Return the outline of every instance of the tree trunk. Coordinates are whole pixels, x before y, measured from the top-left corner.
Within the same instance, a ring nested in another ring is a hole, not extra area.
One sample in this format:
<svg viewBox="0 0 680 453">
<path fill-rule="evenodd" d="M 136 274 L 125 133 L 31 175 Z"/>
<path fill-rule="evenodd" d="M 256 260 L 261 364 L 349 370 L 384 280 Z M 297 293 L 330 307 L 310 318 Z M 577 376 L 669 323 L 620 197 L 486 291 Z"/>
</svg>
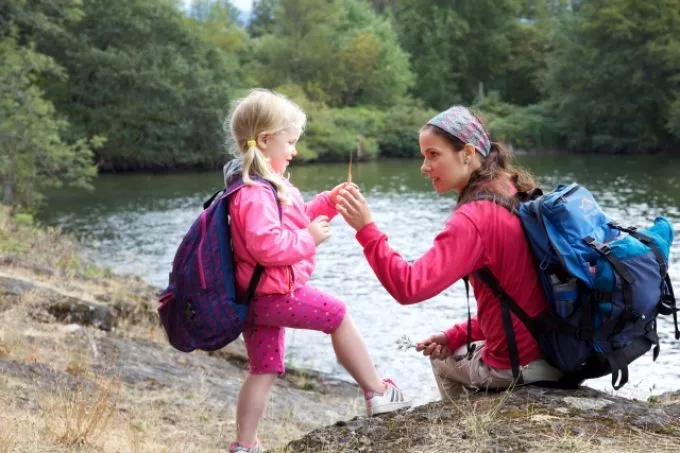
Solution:
<svg viewBox="0 0 680 453">
<path fill-rule="evenodd" d="M 3 182 L 3 189 L 2 193 L 3 193 L 2 199 L 4 204 L 10 204 L 13 200 L 13 186 L 10 182 L 6 181 L 7 182 Z"/>
</svg>

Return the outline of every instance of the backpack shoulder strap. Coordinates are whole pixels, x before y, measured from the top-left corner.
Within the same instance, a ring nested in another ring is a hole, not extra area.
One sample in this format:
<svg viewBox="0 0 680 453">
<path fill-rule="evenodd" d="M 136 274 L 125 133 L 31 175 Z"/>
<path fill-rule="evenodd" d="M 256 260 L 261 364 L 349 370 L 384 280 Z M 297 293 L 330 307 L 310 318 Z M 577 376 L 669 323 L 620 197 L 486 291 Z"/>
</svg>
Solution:
<svg viewBox="0 0 680 453">
<path fill-rule="evenodd" d="M 530 318 L 527 314 L 502 288 L 499 282 L 493 274 L 487 267 L 483 267 L 474 273 L 483 283 L 489 287 L 492 291 L 500 300 L 501 312 L 503 320 L 503 326 L 508 344 L 509 352 L 513 375 L 513 377 L 518 383 L 522 383 L 522 378 L 519 371 L 519 356 L 516 339 L 510 314 L 512 312 L 526 327 L 536 341 L 539 341 L 539 335 L 537 326 L 535 321 Z"/>
<path fill-rule="evenodd" d="M 220 189 L 214 193 L 205 201 L 204 202 L 202 206 L 204 210 L 208 208 L 213 202 L 217 197 L 225 191 L 224 189 Z"/>
<path fill-rule="evenodd" d="M 218 196 L 225 198 L 230 196 L 245 186 L 242 178 L 238 177 L 226 187 L 217 191 L 208 199 L 203 204 L 203 208 L 206 209 L 211 205 Z M 264 267 L 259 262 L 255 267 L 244 298 L 241 304 L 248 305 L 252 299 L 264 271 Z M 261 178 L 254 177 L 255 180 L 265 182 L 272 192 L 278 209 L 279 216 L 279 220 L 282 220 L 282 207 L 275 188 L 272 183 Z"/>
<path fill-rule="evenodd" d="M 514 215 L 519 216 L 519 212 L 518 210 L 520 203 L 526 202 L 538 197 L 542 194 L 541 190 L 537 188 L 529 192 L 517 192 L 514 196 L 510 197 L 503 196 L 496 193 L 483 191 L 478 193 L 464 204 L 476 201 L 490 201 L 504 208 Z"/>
<path fill-rule="evenodd" d="M 470 200 L 467 202 L 482 201 L 490 201 L 506 209 L 511 213 L 517 215 L 517 202 L 513 200 L 491 192 L 481 192 L 477 194 Z"/>
<path fill-rule="evenodd" d="M 503 196 L 493 192 L 487 191 L 478 192 L 473 198 L 464 203 L 466 203 L 477 201 L 490 201 L 505 208 L 513 214 L 518 215 L 518 204 L 533 200 L 543 195 L 543 191 L 537 187 L 525 192 L 517 192 L 514 196 L 510 197 Z"/>
<path fill-rule="evenodd" d="M 228 186 L 215 192 L 211 197 L 204 202 L 203 207 L 205 209 L 211 205 L 218 196 L 229 197 L 246 185 L 242 179 L 239 177 L 233 180 Z M 262 178 L 256 177 L 252 177 L 252 179 L 266 184 L 270 189 L 278 207 L 279 217 L 280 221 L 282 218 L 282 208 L 275 186 L 270 182 Z"/>
</svg>

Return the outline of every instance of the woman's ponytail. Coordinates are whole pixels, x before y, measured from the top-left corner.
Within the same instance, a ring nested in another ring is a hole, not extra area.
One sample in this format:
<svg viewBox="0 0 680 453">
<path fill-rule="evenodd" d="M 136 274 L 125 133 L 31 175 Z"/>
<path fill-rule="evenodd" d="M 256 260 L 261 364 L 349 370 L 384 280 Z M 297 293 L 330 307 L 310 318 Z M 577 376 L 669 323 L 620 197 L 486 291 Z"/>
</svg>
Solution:
<svg viewBox="0 0 680 453">
<path fill-rule="evenodd" d="M 527 171 L 520 167 L 516 167 L 513 163 L 512 155 L 508 148 L 501 143 L 495 142 L 491 142 L 489 154 L 481 159 L 481 164 L 480 168 L 473 172 L 467 185 L 463 191 L 458 195 L 458 206 L 472 200 L 481 192 L 491 192 L 506 198 L 510 199 L 512 194 L 504 180 L 503 176 L 508 175 L 516 191 L 521 192 L 529 191 L 537 186 L 533 176 Z"/>
</svg>

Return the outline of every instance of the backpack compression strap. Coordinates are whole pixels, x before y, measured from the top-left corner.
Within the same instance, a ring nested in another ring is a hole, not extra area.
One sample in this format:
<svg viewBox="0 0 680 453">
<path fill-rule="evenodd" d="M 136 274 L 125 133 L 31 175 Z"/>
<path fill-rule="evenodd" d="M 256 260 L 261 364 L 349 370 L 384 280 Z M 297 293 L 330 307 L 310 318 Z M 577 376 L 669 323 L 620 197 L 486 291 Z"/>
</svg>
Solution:
<svg viewBox="0 0 680 453">
<path fill-rule="evenodd" d="M 678 309 L 672 286 L 668 272 L 668 267 L 665 258 L 659 249 L 650 237 L 639 232 L 636 227 L 623 227 L 614 221 L 608 224 L 613 228 L 627 233 L 634 237 L 652 250 L 659 266 L 660 275 L 664 281 L 665 289 L 664 293 L 658 307 L 660 313 L 665 315 L 672 314 L 673 316 L 675 331 L 675 339 L 680 341 L 680 331 L 678 323 Z M 659 348 L 658 342 L 654 349 L 655 359 L 658 354 Z"/>
</svg>

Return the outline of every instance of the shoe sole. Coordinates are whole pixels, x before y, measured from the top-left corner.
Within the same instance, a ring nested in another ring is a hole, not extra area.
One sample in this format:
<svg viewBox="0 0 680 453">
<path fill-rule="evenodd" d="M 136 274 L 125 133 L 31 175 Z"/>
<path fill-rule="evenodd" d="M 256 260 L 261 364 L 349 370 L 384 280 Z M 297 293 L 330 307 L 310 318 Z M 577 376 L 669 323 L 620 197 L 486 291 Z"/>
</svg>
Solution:
<svg viewBox="0 0 680 453">
<path fill-rule="evenodd" d="M 399 410 L 402 409 L 411 407 L 411 402 L 394 402 L 385 404 L 374 410 L 368 411 L 368 416 L 370 417 Z"/>
</svg>

